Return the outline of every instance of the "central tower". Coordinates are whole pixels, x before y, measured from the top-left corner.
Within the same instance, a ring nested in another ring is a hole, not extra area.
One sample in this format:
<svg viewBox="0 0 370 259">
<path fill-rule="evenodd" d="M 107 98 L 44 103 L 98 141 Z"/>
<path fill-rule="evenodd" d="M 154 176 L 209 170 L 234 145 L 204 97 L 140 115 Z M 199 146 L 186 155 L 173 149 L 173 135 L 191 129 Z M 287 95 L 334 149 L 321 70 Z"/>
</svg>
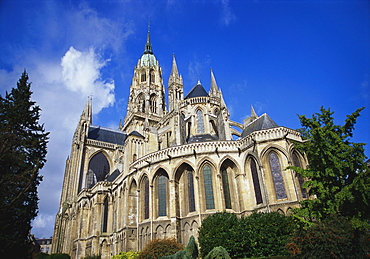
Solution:
<svg viewBox="0 0 370 259">
<path fill-rule="evenodd" d="M 150 26 L 148 26 L 148 32 L 144 52 L 134 69 L 134 73 L 130 89 L 127 113 L 124 122 L 124 126 L 120 129 L 128 133 L 136 131 L 144 136 L 145 131 L 148 131 L 162 119 L 165 113 L 166 108 L 165 99 L 165 89 L 162 77 L 162 70 L 153 52 L 150 36 Z"/>
</svg>

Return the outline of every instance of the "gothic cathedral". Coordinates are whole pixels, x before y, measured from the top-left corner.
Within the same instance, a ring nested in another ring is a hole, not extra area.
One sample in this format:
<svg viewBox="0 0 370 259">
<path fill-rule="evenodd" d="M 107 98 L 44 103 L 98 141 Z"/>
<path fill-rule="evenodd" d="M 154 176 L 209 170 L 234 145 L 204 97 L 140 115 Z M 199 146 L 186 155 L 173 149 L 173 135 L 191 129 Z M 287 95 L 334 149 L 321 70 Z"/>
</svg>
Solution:
<svg viewBox="0 0 370 259">
<path fill-rule="evenodd" d="M 71 153 L 66 162 L 59 212 L 56 217 L 52 253 L 60 252 L 69 253 L 73 259 L 100 253 L 104 259 L 123 251 L 141 250 L 150 239 L 175 237 L 177 241 L 186 245 L 191 235 L 196 236 L 204 218 L 216 212 L 226 211 L 240 215 L 248 215 L 255 211 L 265 212 L 276 211 L 287 215 L 308 194 L 301 188 L 302 180 L 285 167 L 292 165 L 305 167 L 307 163 L 305 157 L 294 149 L 293 141 L 302 142 L 299 132 L 276 124 L 267 114 L 258 116 L 251 107 L 251 116 L 240 123 L 230 120 L 228 110 L 212 70 L 210 88 L 207 93 L 200 81 L 184 96 L 184 84 L 173 55 L 171 74 L 168 81 L 168 110 L 167 108 L 161 66 L 153 53 L 149 31 L 145 49 L 135 68 L 130 90 L 126 117 L 118 130 L 92 125 L 92 101 L 88 99 L 74 134 Z"/>
</svg>

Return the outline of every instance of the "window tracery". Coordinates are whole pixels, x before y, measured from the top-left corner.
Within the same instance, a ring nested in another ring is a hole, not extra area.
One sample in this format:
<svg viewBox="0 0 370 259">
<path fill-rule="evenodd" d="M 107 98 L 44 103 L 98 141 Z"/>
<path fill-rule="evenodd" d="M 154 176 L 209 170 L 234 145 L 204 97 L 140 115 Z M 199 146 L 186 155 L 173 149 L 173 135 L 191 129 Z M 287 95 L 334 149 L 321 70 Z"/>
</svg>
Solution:
<svg viewBox="0 0 370 259">
<path fill-rule="evenodd" d="M 206 209 L 215 209 L 214 198 L 213 190 L 212 175 L 211 169 L 207 164 L 203 169 L 204 186 L 206 205 Z"/>
<path fill-rule="evenodd" d="M 275 190 L 276 195 L 276 199 L 285 199 L 287 198 L 285 190 L 284 183 L 281 171 L 281 167 L 280 164 L 279 159 L 275 152 L 271 152 L 269 155 L 269 159 L 270 167 L 273 179 Z"/>
</svg>

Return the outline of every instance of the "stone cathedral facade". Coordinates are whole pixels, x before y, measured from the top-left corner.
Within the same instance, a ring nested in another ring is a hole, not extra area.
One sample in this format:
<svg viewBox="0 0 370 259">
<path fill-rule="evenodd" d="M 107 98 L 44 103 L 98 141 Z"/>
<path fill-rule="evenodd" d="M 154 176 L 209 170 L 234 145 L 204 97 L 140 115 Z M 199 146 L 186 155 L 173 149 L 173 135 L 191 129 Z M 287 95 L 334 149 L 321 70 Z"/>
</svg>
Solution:
<svg viewBox="0 0 370 259">
<path fill-rule="evenodd" d="M 228 109 L 211 70 L 210 87 L 208 93 L 199 81 L 185 96 L 183 80 L 178 70 L 174 55 L 168 83 L 168 107 L 166 101 L 161 66 L 153 53 L 149 31 L 145 50 L 135 67 L 130 90 L 126 117 L 117 130 L 94 125 L 92 121 L 92 100 L 88 99 L 74 134 L 71 153 L 66 162 L 60 205 L 55 224 L 52 252 L 66 252 L 73 258 L 81 258 L 88 255 L 101 254 L 104 259 L 123 251 L 141 250 L 150 239 L 175 237 L 179 242 L 186 245 L 191 235 L 196 236 L 204 218 L 216 212 L 226 211 L 240 215 L 248 215 L 255 211 L 265 212 L 274 211 L 286 214 L 308 195 L 301 187 L 302 181 L 292 171 L 284 169 L 290 165 L 303 166 L 307 164 L 305 157 L 294 149 L 293 141 L 302 141 L 299 132 L 276 124 L 267 114 L 258 116 L 252 108 L 250 117 L 241 123 L 230 120 Z"/>
</svg>

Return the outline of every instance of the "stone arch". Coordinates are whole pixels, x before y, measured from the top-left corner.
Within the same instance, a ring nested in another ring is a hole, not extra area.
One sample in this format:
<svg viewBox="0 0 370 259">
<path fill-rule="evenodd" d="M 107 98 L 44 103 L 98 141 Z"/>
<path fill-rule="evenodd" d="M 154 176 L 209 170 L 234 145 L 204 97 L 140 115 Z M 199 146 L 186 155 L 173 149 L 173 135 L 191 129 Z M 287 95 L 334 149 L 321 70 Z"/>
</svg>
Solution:
<svg viewBox="0 0 370 259">
<path fill-rule="evenodd" d="M 276 212 L 280 214 L 285 215 L 284 211 L 281 209 L 277 209 L 277 211 Z"/>
<path fill-rule="evenodd" d="M 184 226 L 183 224 L 182 235 L 182 240 L 181 240 L 184 245 L 186 245 L 188 242 L 190 238 L 192 230 L 191 232 L 191 224 L 190 226 L 189 222 L 185 222 Z"/>
<path fill-rule="evenodd" d="M 137 106 L 138 104 L 137 109 L 140 113 L 141 112 L 145 113 L 146 108 L 145 103 L 146 99 L 145 101 L 145 94 L 141 92 L 137 95 L 136 102 Z"/>
<path fill-rule="evenodd" d="M 196 127 L 197 131 L 195 131 L 199 134 L 200 133 L 205 133 L 205 124 L 204 111 L 200 107 L 196 107 L 195 109 Z"/>
<path fill-rule="evenodd" d="M 156 229 L 155 238 L 162 239 L 166 238 L 165 237 L 164 228 L 160 225 L 158 225 Z"/>
<path fill-rule="evenodd" d="M 303 188 L 303 185 L 305 181 L 301 174 L 299 174 L 291 170 L 291 171 L 294 176 L 295 190 L 296 188 L 298 198 L 300 199 L 304 199 L 308 198 L 308 193 L 307 189 Z M 296 167 L 305 168 L 305 166 L 302 154 L 297 150 L 293 149 L 291 152 L 291 165 Z"/>
<path fill-rule="evenodd" d="M 158 96 L 154 93 L 153 92 L 150 96 L 149 101 L 150 112 L 156 114 L 157 114 L 158 108 L 157 110 L 158 104 Z"/>
<path fill-rule="evenodd" d="M 191 226 L 192 235 L 196 238 L 198 237 L 198 233 L 199 225 L 197 221 L 195 220 L 193 220 Z"/>
<path fill-rule="evenodd" d="M 128 194 L 128 206 L 127 221 L 126 221 L 128 225 L 131 225 L 136 226 L 137 222 L 137 209 L 138 211 L 137 205 L 137 201 L 138 197 L 137 192 L 138 189 L 135 179 L 132 179 L 132 180 L 129 187 Z"/>
<path fill-rule="evenodd" d="M 110 258 L 110 245 L 108 241 L 106 240 L 108 239 L 103 239 L 101 243 L 100 244 L 100 250 L 101 258 Z"/>
<path fill-rule="evenodd" d="M 250 154 L 246 157 L 245 164 L 245 171 L 248 175 L 247 176 L 248 179 L 252 179 L 251 184 L 251 188 L 253 189 L 255 200 L 256 205 L 263 204 L 264 202 L 264 195 L 263 195 L 265 188 L 263 180 L 263 175 L 261 170 L 260 169 L 260 165 L 259 161 L 254 154 Z"/>
<path fill-rule="evenodd" d="M 168 224 L 165 229 L 165 238 L 170 238 L 172 235 L 171 230 L 172 232 L 172 228 L 171 224 Z"/>
<path fill-rule="evenodd" d="M 196 212 L 196 208 L 195 185 L 195 172 L 192 166 L 185 162 L 184 162 L 176 169 L 174 178 L 175 180 L 175 190 L 176 198 L 175 196 L 176 208 L 176 216 L 183 217 L 187 215 L 192 212 Z"/>
<path fill-rule="evenodd" d="M 242 188 L 241 183 L 240 177 L 237 179 L 238 174 L 240 171 L 237 164 L 236 165 L 235 160 L 230 158 L 231 157 L 226 156 L 222 161 L 220 165 L 220 169 L 222 192 L 223 209 L 232 209 L 235 211 L 240 211 L 240 205 L 242 202 L 239 197 L 240 197 L 239 193 L 239 189 Z"/>
<path fill-rule="evenodd" d="M 145 173 L 140 177 L 139 182 L 139 187 L 140 193 L 139 191 L 139 196 L 140 202 L 139 200 L 140 208 L 140 221 L 149 219 L 150 215 L 150 184 L 149 179 L 146 173 Z"/>
</svg>

